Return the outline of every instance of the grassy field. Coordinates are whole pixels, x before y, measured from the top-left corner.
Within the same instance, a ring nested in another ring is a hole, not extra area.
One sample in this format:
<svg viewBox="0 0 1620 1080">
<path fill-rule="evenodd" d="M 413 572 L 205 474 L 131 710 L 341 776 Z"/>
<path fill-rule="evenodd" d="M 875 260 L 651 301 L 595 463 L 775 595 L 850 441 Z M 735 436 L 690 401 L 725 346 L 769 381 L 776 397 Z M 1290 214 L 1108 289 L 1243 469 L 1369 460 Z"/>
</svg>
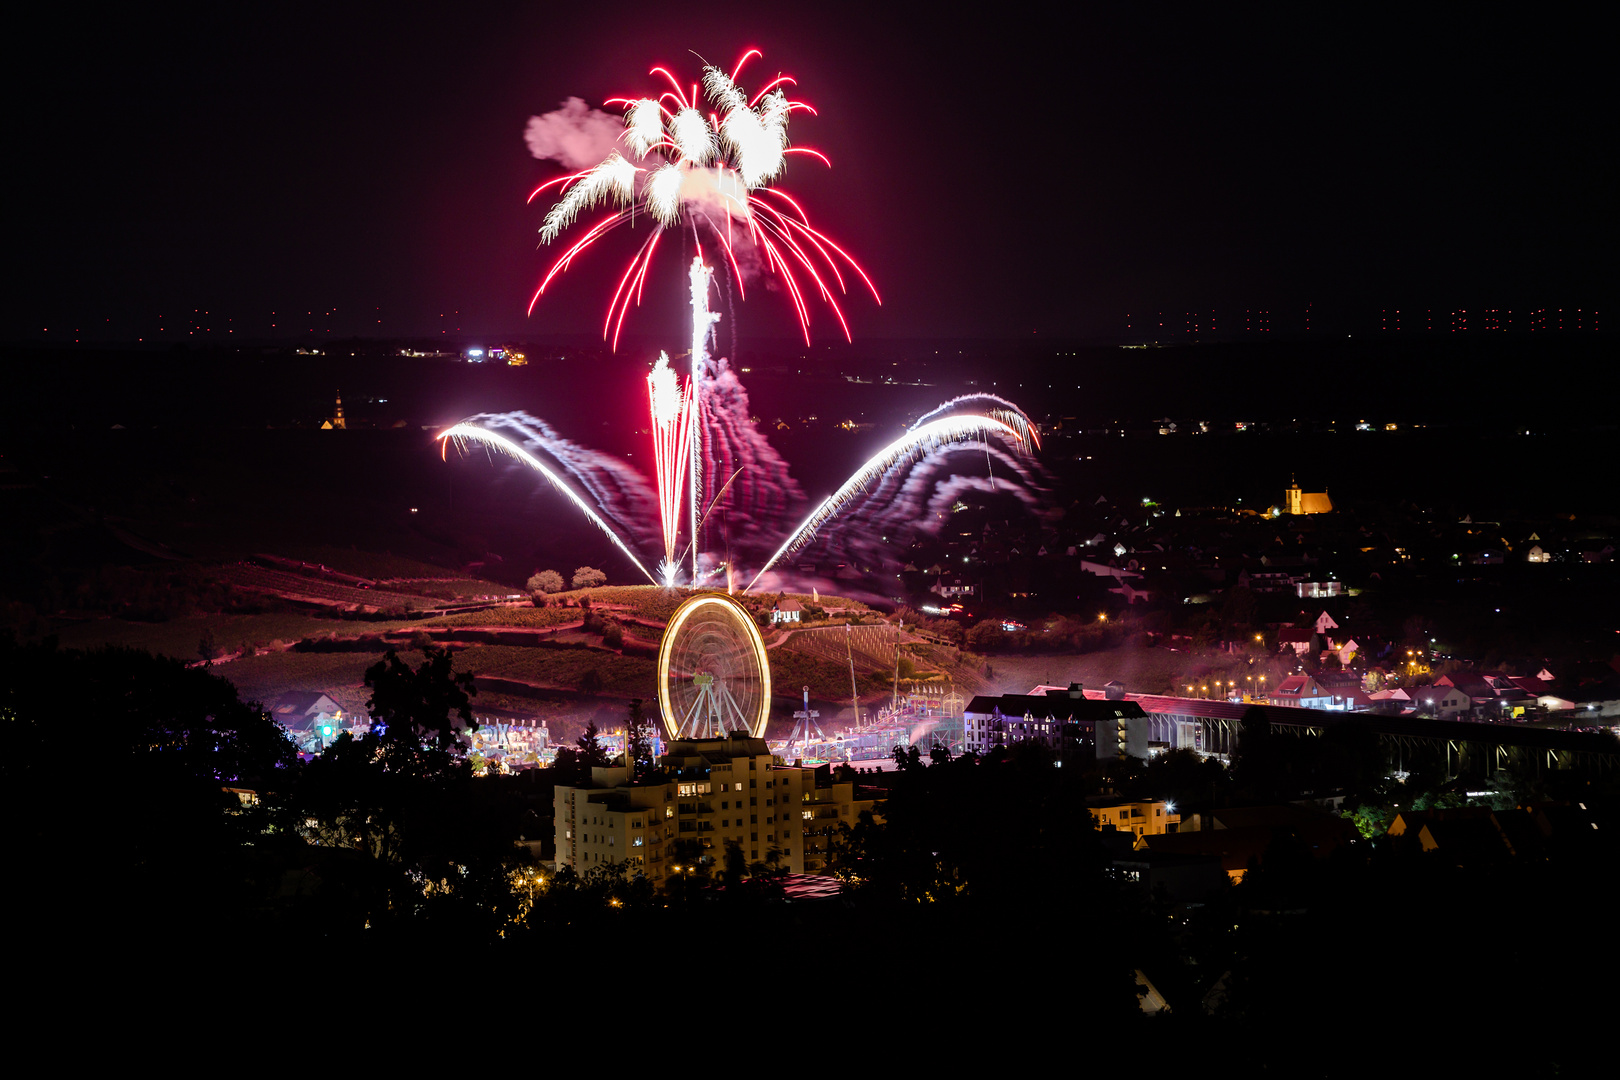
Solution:
<svg viewBox="0 0 1620 1080">
<path fill-rule="evenodd" d="M 556 607 L 536 608 L 531 605 L 491 608 L 427 620 L 420 624 L 424 626 L 484 626 L 541 629 L 580 620 L 586 612 L 576 608 L 562 608 Z"/>
<path fill-rule="evenodd" d="M 812 696 L 818 699 L 848 701 L 850 694 L 850 678 L 848 666 L 785 649 L 776 649 L 768 652 L 774 694 L 796 695 L 802 686 L 808 685 Z M 858 672 L 856 681 L 862 695 L 892 687 L 892 680 L 883 673 Z"/>
<path fill-rule="evenodd" d="M 640 657 L 628 657 L 586 649 L 552 649 L 509 646 L 480 646 L 458 652 L 455 661 L 456 670 L 497 675 L 560 687 L 577 687 L 589 670 L 595 669 L 602 679 L 603 693 L 650 697 L 655 691 L 654 660 Z"/>
<path fill-rule="evenodd" d="M 358 620 L 323 618 L 296 613 L 203 616 L 158 623 L 140 623 L 108 618 L 86 620 L 48 619 L 41 632 L 56 634 L 64 647 L 85 648 L 120 644 L 190 661 L 198 657 L 200 640 L 210 636 L 218 653 L 234 653 L 244 645 L 263 647 L 314 638 L 349 637 L 434 626 L 490 626 L 543 629 L 578 620 L 586 613 L 578 607 L 558 607 L 555 600 L 580 596 L 578 591 L 558 594 L 549 607 L 499 607 L 432 620 Z M 471 645 L 455 649 L 456 671 L 482 673 L 556 687 L 577 688 L 594 669 L 606 696 L 655 697 L 655 660 L 645 656 L 623 656 L 594 649 L 569 649 L 504 645 Z M 286 691 L 300 690 L 328 692 L 347 711 L 363 711 L 369 692 L 364 686 L 364 671 L 383 654 L 381 646 L 376 651 L 323 653 L 279 650 L 218 664 L 215 671 L 232 682 L 245 700 L 270 701 Z M 818 698 L 841 701 L 850 693 L 845 666 L 779 649 L 771 653 L 773 680 L 780 692 L 792 694 L 807 683 Z M 630 609 L 605 614 L 631 615 L 661 625 L 688 594 L 649 586 L 619 586 L 590 590 L 593 603 Z M 392 557 L 375 564 L 340 557 L 366 554 L 313 548 L 292 553 L 351 573 L 437 569 Z M 518 712 L 556 710 L 558 706 L 500 694 L 474 704 L 500 704 Z M 889 685 L 887 674 L 861 674 L 860 691 L 866 695 Z M 442 571 L 447 589 L 488 585 Z M 421 662 L 420 653 L 403 648 L 400 658 L 411 665 Z M 858 603 L 823 597 L 822 603 L 864 610 Z M 656 645 L 656 631 L 641 627 L 635 634 Z M 569 638 L 597 645 L 599 637 L 568 634 Z"/>
<path fill-rule="evenodd" d="M 251 615 L 212 615 L 150 623 L 133 622 L 112 618 L 81 620 L 55 619 L 42 620 L 41 634 L 55 634 L 64 648 L 93 648 L 105 645 L 125 646 L 188 660 L 198 659 L 200 640 L 210 633 L 218 650 L 232 653 L 243 644 L 267 644 L 274 641 L 294 642 L 309 637 L 323 637 L 335 631 L 341 635 L 380 632 L 417 625 L 407 620 L 358 621 L 321 618 L 295 613 L 270 613 Z"/>
<path fill-rule="evenodd" d="M 479 579 L 455 578 L 433 581 L 415 581 L 392 585 L 395 590 L 407 591 L 424 596 L 444 600 L 498 599 L 514 595 L 514 590 L 499 584 Z"/>
</svg>

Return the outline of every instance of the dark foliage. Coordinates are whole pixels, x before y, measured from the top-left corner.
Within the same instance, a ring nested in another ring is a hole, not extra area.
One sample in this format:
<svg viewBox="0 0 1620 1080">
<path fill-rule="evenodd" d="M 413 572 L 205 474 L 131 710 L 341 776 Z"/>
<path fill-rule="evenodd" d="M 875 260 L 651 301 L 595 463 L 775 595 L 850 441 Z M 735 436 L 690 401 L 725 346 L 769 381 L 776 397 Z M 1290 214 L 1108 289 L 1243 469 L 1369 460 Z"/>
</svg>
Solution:
<svg viewBox="0 0 1620 1080">
<path fill-rule="evenodd" d="M 259 707 L 242 703 L 229 683 L 204 669 L 130 650 L 64 651 L 51 643 L 21 647 L 0 640 L 0 710 L 9 744 L 0 763 L 0 795 L 9 827 L 14 888 L 25 890 L 31 907 L 53 920 L 80 914 L 87 904 L 100 910 L 88 930 L 139 927 L 143 936 L 180 925 L 215 928 L 247 910 L 273 871 L 273 853 L 288 835 L 289 818 L 283 798 L 296 768 L 296 748 Z M 256 791 L 261 797 L 244 802 L 231 788 Z"/>
<path fill-rule="evenodd" d="M 477 694 L 470 673 L 454 674 L 451 650 L 429 647 L 422 663 L 413 671 L 391 649 L 365 673 L 365 683 L 373 692 L 367 706 L 374 723 L 380 721 L 381 737 L 388 742 L 415 747 L 428 741 L 442 751 L 455 747 L 459 730 L 473 730 L 478 726 L 470 711 L 470 695 Z"/>
</svg>

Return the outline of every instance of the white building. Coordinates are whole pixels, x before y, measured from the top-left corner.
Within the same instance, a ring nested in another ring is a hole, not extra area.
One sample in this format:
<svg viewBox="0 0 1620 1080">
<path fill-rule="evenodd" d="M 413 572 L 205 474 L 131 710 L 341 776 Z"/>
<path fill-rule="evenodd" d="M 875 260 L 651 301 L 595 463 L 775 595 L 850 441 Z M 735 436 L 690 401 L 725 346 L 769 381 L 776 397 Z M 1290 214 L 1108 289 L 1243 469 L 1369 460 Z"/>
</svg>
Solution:
<svg viewBox="0 0 1620 1080">
<path fill-rule="evenodd" d="M 597 864 L 625 862 L 632 874 L 640 873 L 660 886 L 674 871 L 678 841 L 688 841 L 697 858 L 709 863 L 723 863 L 726 847 L 735 842 L 749 862 L 765 861 L 773 851 L 779 853 L 781 866 L 793 873 L 814 873 L 826 870 L 829 839 L 842 826 L 853 826 L 860 812 L 873 806 L 872 800 L 857 800 L 852 782 L 833 782 L 827 769 L 776 765 L 764 740 L 745 737 L 674 741 L 651 774 L 632 783 L 625 768 L 593 769 L 592 787 L 557 786 L 554 796 L 557 866 L 570 866 L 582 874 Z"/>
</svg>

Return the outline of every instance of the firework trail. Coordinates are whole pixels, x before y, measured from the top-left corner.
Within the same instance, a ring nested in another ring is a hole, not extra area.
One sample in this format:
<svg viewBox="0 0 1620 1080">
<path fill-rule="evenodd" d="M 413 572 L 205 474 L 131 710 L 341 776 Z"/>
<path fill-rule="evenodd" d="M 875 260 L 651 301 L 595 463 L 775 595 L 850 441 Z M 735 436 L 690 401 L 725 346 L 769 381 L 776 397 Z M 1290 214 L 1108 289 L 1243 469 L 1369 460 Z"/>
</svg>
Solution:
<svg viewBox="0 0 1620 1080">
<path fill-rule="evenodd" d="M 687 446 L 690 454 L 688 512 L 693 582 L 701 578 L 702 536 L 699 507 L 704 505 L 711 479 L 736 478 L 725 497 L 714 502 L 728 525 L 737 525 L 743 537 L 770 532 L 803 497 L 786 464 L 753 422 L 747 392 L 725 358 L 712 357 L 709 348 L 719 315 L 708 309 L 708 295 L 713 273 L 695 258 L 689 272 L 692 321 L 691 377 L 692 404 L 687 408 Z M 668 488 L 660 475 L 660 503 L 678 504 L 679 486 Z"/>
<path fill-rule="evenodd" d="M 576 505 L 649 579 L 657 583 L 626 543 L 624 534 L 637 537 L 658 506 L 657 498 L 639 473 L 623 462 L 560 437 L 546 422 L 522 412 L 478 414 L 451 427 L 436 437 L 447 446 L 451 441 L 463 450 L 470 441 L 506 453 L 539 472 Z M 561 475 L 566 473 L 590 498 L 584 496 Z M 498 433 L 497 427 L 511 431 L 512 437 Z M 555 463 L 548 466 L 539 454 Z"/>
<path fill-rule="evenodd" d="M 940 416 L 960 414 L 980 414 L 1000 420 L 1016 431 L 1026 444 L 1036 449 L 1040 448 L 1039 432 L 1024 411 L 1014 403 L 997 395 L 986 393 L 974 393 L 956 397 L 940 405 L 914 422 L 909 430 L 914 431 Z"/>
<path fill-rule="evenodd" d="M 692 418 L 695 413 L 692 392 L 695 384 L 689 381 L 683 392 L 675 371 L 670 367 L 667 353 L 662 353 L 647 379 L 654 444 L 654 457 L 664 553 L 659 569 L 666 585 L 672 585 L 677 568 L 675 551 L 680 524 L 681 499 L 688 467 L 688 446 L 693 430 Z"/>
<path fill-rule="evenodd" d="M 902 465 L 913 462 L 932 449 L 974 438 L 982 438 L 993 434 L 1023 444 L 1024 440 L 1013 427 L 1000 420 L 977 415 L 959 415 L 933 420 L 910 431 L 875 454 L 832 495 L 826 499 L 811 513 L 766 562 L 745 591 L 749 590 L 783 555 L 800 548 L 811 540 L 817 531 L 871 486 Z"/>
<path fill-rule="evenodd" d="M 1022 452 L 1010 452 L 995 441 L 980 445 L 959 442 L 931 449 L 906 470 L 892 469 L 862 501 L 857 513 L 850 515 L 860 521 L 861 533 L 881 536 L 906 528 L 936 531 L 941 520 L 934 505 L 939 499 L 938 492 L 966 479 L 983 480 L 973 489 L 988 492 L 1010 491 L 1028 506 L 1036 500 L 1032 493 L 1043 488 L 1031 458 Z M 984 454 L 993 461 L 991 477 L 963 477 L 950 470 L 965 456 Z M 999 470 L 1000 480 L 991 478 Z M 948 508 L 954 499 L 945 501 Z"/>
<path fill-rule="evenodd" d="M 741 290 L 745 285 L 740 263 L 754 260 L 780 279 L 809 345 L 810 301 L 818 298 L 828 306 L 848 339 L 850 330 L 836 296 L 848 293 L 845 267 L 882 303 L 867 273 L 836 242 L 812 226 L 800 203 L 771 184 L 784 170 L 788 153 L 805 153 L 827 161 L 818 151 L 788 146 L 787 125 L 793 111 L 814 109 L 785 95 L 795 80 L 780 76 L 751 98 L 736 82 L 743 66 L 760 51 L 748 50 L 731 73 L 706 64 L 701 77 L 708 113 L 697 83 L 684 85 L 662 66 L 651 70 L 672 86 L 657 97 L 610 99 L 625 109 L 622 132 L 593 164 L 588 164 L 602 148 L 608 116 L 571 99 L 557 112 L 532 118 L 525 137 L 535 157 L 558 160 L 574 171 L 536 187 L 529 201 L 555 186 L 557 197 L 539 229 L 542 242 L 549 245 L 583 213 L 605 203 L 610 207 L 551 266 L 530 300 L 530 313 L 547 288 L 576 258 L 617 227 L 645 216 L 653 226 L 623 273 L 607 309 L 603 333 L 616 347 L 629 306 L 640 303 L 649 266 L 664 232 L 687 222 L 696 241 L 699 223 L 714 237 Z"/>
<path fill-rule="evenodd" d="M 613 456 L 582 446 L 562 436 L 548 422 L 522 411 L 504 413 L 482 413 L 467 418 L 461 423 L 477 425 L 486 430 L 508 430 L 512 441 L 534 453 L 554 461 L 594 502 L 600 513 L 613 524 L 620 534 L 631 536 L 638 545 L 651 542 L 648 524 L 657 505 L 656 495 L 640 472 L 627 463 Z"/>
<path fill-rule="evenodd" d="M 1010 492 L 1015 496 L 1032 512 L 1039 513 L 1041 508 L 1040 501 L 1030 489 L 1019 485 L 997 484 L 987 477 L 952 475 L 934 487 L 933 491 L 924 508 L 924 512 L 938 519 L 944 517 L 961 497 L 970 492 L 986 494 L 1004 494 Z"/>
<path fill-rule="evenodd" d="M 707 300 L 712 273 L 697 255 L 693 260 L 689 272 L 690 308 L 692 316 L 691 359 L 691 386 L 695 395 L 709 372 L 707 345 L 720 315 L 710 312 Z M 704 455 L 701 402 L 695 401 L 688 411 L 689 428 L 688 439 L 691 456 L 691 489 L 689 503 L 689 515 L 692 561 L 692 578 L 694 586 L 699 579 L 699 560 L 701 544 L 699 509 L 703 497 Z"/>
<path fill-rule="evenodd" d="M 972 494 L 1012 496 L 1029 509 L 1039 512 L 1048 479 L 1025 445 L 994 437 L 986 443 L 965 440 L 931 448 L 908 465 L 904 461 L 886 472 L 874 486 L 859 494 L 841 511 L 837 522 L 824 529 L 826 559 L 861 567 L 876 567 L 893 556 L 888 542 L 906 533 L 938 535 L 959 498 Z M 992 460 L 991 476 L 961 475 L 958 470 L 982 455 Z"/>
</svg>

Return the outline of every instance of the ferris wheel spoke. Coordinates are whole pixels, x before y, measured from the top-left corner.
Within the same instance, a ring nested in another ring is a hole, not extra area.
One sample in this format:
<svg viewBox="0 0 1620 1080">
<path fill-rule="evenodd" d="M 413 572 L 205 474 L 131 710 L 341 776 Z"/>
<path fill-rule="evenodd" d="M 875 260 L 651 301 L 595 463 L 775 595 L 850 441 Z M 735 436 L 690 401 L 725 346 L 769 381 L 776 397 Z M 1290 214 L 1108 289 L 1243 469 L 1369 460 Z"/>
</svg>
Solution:
<svg viewBox="0 0 1620 1080">
<path fill-rule="evenodd" d="M 687 710 L 681 723 L 677 728 L 676 738 L 685 737 L 692 738 L 697 737 L 696 715 L 704 703 L 701 695 L 700 695 L 693 700 L 691 705 Z"/>
<path fill-rule="evenodd" d="M 741 727 L 748 730 L 752 733 L 752 726 L 745 711 L 740 707 L 728 688 L 722 683 L 719 688 L 719 692 L 722 696 L 724 701 L 730 708 L 731 713 L 739 722 Z"/>
</svg>

